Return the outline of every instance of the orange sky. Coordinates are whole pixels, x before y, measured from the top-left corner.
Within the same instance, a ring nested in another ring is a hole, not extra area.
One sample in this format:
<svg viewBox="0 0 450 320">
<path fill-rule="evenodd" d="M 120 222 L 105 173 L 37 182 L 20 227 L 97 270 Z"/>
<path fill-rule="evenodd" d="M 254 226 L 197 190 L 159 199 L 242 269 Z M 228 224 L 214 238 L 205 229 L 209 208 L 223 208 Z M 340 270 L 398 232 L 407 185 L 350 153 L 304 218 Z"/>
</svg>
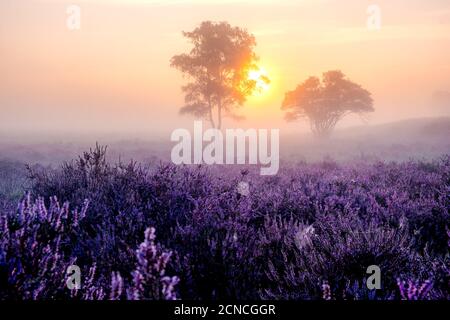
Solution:
<svg viewBox="0 0 450 320">
<path fill-rule="evenodd" d="M 224 21 L 246 28 L 255 35 L 258 43 L 256 51 L 272 82 L 271 87 L 265 94 L 251 98 L 240 112 L 248 119 L 237 124 L 226 119 L 225 126 L 280 128 L 287 130 L 304 130 L 309 127 L 305 122 L 286 124 L 280 106 L 285 91 L 290 90 L 311 75 L 318 75 L 330 69 L 340 69 L 353 80 L 373 93 L 376 111 L 369 116 L 369 123 L 379 123 L 406 118 L 437 115 L 429 102 L 434 91 L 450 89 L 450 2 L 446 0 L 380 0 L 375 2 L 381 8 L 382 22 L 380 31 L 367 30 L 367 7 L 374 2 L 361 0 L 282 0 L 212 1 L 94 0 L 90 1 L 24 0 L 1 0 L 0 8 L 0 128 L 18 131 L 78 130 L 88 131 L 143 131 L 164 134 L 178 127 L 192 127 L 193 117 L 178 115 L 178 109 L 183 103 L 183 96 L 180 90 L 183 80 L 177 70 L 170 68 L 169 58 L 190 48 L 181 35 L 181 30 L 191 30 L 203 20 Z M 66 8 L 70 3 L 81 7 L 81 30 L 71 31 L 66 27 Z M 360 120 L 354 117 L 343 122 L 340 126 L 360 124 Z"/>
</svg>

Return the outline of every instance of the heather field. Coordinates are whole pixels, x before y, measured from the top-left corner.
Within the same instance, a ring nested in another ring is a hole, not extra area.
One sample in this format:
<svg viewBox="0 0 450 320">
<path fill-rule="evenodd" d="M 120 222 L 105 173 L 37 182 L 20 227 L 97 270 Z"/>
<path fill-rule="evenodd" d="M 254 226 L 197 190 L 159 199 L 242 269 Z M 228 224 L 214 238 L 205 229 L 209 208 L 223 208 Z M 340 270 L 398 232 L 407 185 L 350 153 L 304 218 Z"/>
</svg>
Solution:
<svg viewBox="0 0 450 320">
<path fill-rule="evenodd" d="M 234 299 L 286 299 L 290 300 L 319 299 L 377 299 L 449 299 L 450 191 L 450 159 L 448 154 L 425 161 L 374 162 L 357 161 L 337 162 L 329 158 L 321 161 L 284 164 L 276 176 L 261 176 L 254 166 L 177 166 L 164 161 L 149 165 L 132 162 L 112 162 L 106 160 L 106 148 L 98 147 L 60 166 L 25 165 L 10 161 L 2 161 L 0 200 L 0 300 L 41 299 L 176 299 L 199 300 Z M 66 270 L 71 265 L 79 266 L 83 284 L 81 289 L 67 289 Z M 381 289 L 369 290 L 367 284 L 369 266 L 378 266 L 381 273 Z"/>
<path fill-rule="evenodd" d="M 323 311 L 347 319 L 350 315 L 385 317 L 399 305 L 405 318 L 425 306 L 424 318 L 433 318 L 432 312 L 450 302 L 450 0 L 162 0 L 0 0 L 0 307 L 10 305 L 16 318 L 23 311 L 44 310 L 46 319 L 49 315 L 86 317 L 99 307 L 101 317 L 108 318 L 108 311 L 116 317 L 161 319 L 288 319 L 291 311 L 299 317 L 311 310 L 317 319 Z M 427 300 L 414 304 L 403 300 Z"/>
</svg>

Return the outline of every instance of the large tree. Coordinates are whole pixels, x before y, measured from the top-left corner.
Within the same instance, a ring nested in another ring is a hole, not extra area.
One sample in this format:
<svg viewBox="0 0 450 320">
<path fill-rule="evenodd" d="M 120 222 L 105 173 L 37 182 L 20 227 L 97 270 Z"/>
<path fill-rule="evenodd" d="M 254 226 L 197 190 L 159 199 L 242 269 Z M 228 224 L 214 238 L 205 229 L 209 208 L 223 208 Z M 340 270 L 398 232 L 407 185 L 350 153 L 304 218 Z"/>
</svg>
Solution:
<svg viewBox="0 0 450 320">
<path fill-rule="evenodd" d="M 206 21 L 191 32 L 183 32 L 184 37 L 188 39 L 193 46 L 189 53 L 177 55 L 171 59 L 171 65 L 179 70 L 190 80 L 182 89 L 185 94 L 185 103 L 180 112 L 184 114 L 188 113 L 198 117 L 206 117 L 213 127 L 221 129 L 223 116 L 238 117 L 232 112 L 235 108 L 242 105 L 246 99 L 256 88 L 256 81 L 248 78 L 249 70 L 257 69 L 256 63 L 257 57 L 253 51 L 256 44 L 255 38 L 245 30 L 238 27 L 233 27 L 225 22 L 217 23 Z"/>
<path fill-rule="evenodd" d="M 374 111 L 373 104 L 373 100 L 370 93 L 359 85 L 347 79 L 341 71 L 329 71 L 324 73 L 321 80 L 316 77 L 311 77 L 298 86 L 295 90 L 287 92 L 282 105 L 282 109 L 286 111 L 286 119 L 291 121 L 301 118 L 307 118 L 310 123 L 311 129 L 313 133 L 319 136 L 328 136 L 335 126 L 337 122 L 345 116 L 351 113 L 356 113 L 360 115 Z"/>
</svg>

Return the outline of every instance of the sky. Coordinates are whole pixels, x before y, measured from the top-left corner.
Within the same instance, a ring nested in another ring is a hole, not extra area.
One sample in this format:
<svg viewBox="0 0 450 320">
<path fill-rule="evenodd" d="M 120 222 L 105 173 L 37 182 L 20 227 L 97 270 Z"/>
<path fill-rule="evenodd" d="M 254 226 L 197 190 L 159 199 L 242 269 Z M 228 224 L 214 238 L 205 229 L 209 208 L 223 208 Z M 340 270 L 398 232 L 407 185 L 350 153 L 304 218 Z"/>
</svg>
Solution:
<svg viewBox="0 0 450 320">
<path fill-rule="evenodd" d="M 307 122 L 286 123 L 280 106 L 286 91 L 291 90 L 310 76 L 319 76 L 325 71 L 338 69 L 372 93 L 375 111 L 363 121 L 358 116 L 350 116 L 340 123 L 341 127 L 365 124 L 375 124 L 411 118 L 435 116 L 441 112 L 430 103 L 434 92 L 450 90 L 450 1 L 446 0 L 296 0 L 208 0 L 174 0 L 164 1 L 141 0 L 0 0 L 0 131 L 40 133 L 48 131 L 138 133 L 164 136 L 176 128 L 192 128 L 194 118 L 178 114 L 184 100 L 180 87 L 186 82 L 178 71 L 170 67 L 171 56 L 189 51 L 190 46 L 180 32 L 192 30 L 204 20 L 223 21 L 244 28 L 255 35 L 257 42 L 255 50 L 260 59 L 259 64 L 267 71 L 271 84 L 268 90 L 251 97 L 239 111 L 246 119 L 240 122 L 225 119 L 225 127 L 260 128 L 279 128 L 286 131 L 303 131 L 309 128 Z M 380 7 L 381 24 L 379 29 L 370 29 L 367 25 L 369 5 Z M 69 5 L 80 7 L 80 28 L 72 31 L 67 25 Z"/>
</svg>

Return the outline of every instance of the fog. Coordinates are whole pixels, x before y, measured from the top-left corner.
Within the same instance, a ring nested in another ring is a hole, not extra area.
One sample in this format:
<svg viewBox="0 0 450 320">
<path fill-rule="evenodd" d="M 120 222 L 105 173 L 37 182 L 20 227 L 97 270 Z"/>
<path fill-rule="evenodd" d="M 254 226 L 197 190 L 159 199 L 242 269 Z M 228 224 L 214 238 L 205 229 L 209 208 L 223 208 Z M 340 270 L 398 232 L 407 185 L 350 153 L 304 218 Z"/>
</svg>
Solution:
<svg viewBox="0 0 450 320">
<path fill-rule="evenodd" d="M 192 128 L 194 118 L 178 114 L 184 102 L 181 87 L 185 82 L 180 73 L 170 67 L 169 60 L 175 54 L 186 51 L 190 48 L 180 32 L 192 29 L 204 20 L 223 21 L 245 28 L 257 38 L 256 52 L 271 81 L 270 89 L 259 95 L 250 97 L 238 111 L 246 118 L 242 121 L 224 119 L 224 126 L 232 128 L 278 128 L 282 135 L 281 148 L 285 157 L 295 154 L 306 159 L 320 158 L 329 153 L 336 156 L 376 154 L 379 146 L 399 152 L 395 145 L 405 145 L 404 158 L 412 154 L 405 150 L 414 150 L 417 155 L 448 152 L 448 136 L 450 108 L 450 3 L 446 1 L 376 1 L 381 10 L 381 25 L 379 30 L 368 30 L 366 22 L 369 2 L 352 0 L 344 2 L 331 0 L 317 1 L 218 1 L 213 4 L 207 1 L 78 1 L 81 12 L 81 27 L 75 31 L 67 27 L 67 8 L 74 1 L 7 1 L 0 2 L 0 125 L 1 157 L 47 160 L 42 145 L 61 148 L 57 159 L 69 158 L 97 141 L 111 145 L 113 155 L 125 154 L 127 149 L 138 158 L 147 159 L 155 149 L 163 158 L 170 147 L 170 133 L 177 128 Z M 339 122 L 330 143 L 317 142 L 310 134 L 308 121 L 287 123 L 280 108 L 285 92 L 291 90 L 310 76 L 320 76 L 324 71 L 339 69 L 373 95 L 375 111 L 363 119 L 352 114 Z M 438 131 L 426 135 L 430 120 L 441 123 Z"/>
</svg>

